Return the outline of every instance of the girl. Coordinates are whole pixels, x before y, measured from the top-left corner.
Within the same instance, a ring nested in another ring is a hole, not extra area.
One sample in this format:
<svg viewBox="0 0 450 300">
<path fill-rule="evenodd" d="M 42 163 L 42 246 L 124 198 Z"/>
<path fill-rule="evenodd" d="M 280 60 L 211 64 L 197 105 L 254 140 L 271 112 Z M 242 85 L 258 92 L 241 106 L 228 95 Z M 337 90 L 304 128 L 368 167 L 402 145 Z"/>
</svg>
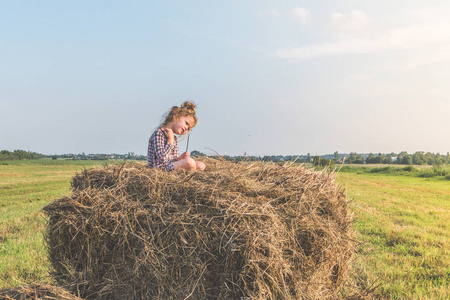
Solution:
<svg viewBox="0 0 450 300">
<path fill-rule="evenodd" d="M 191 158 L 189 152 L 184 152 L 180 157 L 179 153 L 177 137 L 174 135 L 183 135 L 191 130 L 196 124 L 198 120 L 195 113 L 196 104 L 186 101 L 179 107 L 174 105 L 167 115 L 164 122 L 159 127 L 150 137 L 148 147 L 148 161 L 149 167 L 155 167 L 162 168 L 168 171 L 179 170 L 205 170 L 205 164 Z"/>
</svg>

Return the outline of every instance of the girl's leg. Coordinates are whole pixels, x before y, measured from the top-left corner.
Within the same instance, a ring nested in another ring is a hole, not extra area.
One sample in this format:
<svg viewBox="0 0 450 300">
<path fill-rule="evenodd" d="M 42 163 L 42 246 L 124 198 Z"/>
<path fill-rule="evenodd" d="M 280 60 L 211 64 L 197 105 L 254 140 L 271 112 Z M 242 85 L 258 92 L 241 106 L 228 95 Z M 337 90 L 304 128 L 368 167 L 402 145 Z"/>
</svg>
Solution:
<svg viewBox="0 0 450 300">
<path fill-rule="evenodd" d="M 188 157 L 187 158 L 179 160 L 173 163 L 174 165 L 174 170 L 196 170 L 196 162 L 192 158 Z"/>
<path fill-rule="evenodd" d="M 203 162 L 197 161 L 196 162 L 196 170 L 203 170 L 207 167 L 206 166 Z"/>
<path fill-rule="evenodd" d="M 183 169 L 184 170 L 204 170 L 206 166 L 205 165 L 203 162 L 199 162 L 189 157 L 188 158 L 182 159 L 178 161 L 174 162 L 174 169 L 177 170 Z"/>
</svg>

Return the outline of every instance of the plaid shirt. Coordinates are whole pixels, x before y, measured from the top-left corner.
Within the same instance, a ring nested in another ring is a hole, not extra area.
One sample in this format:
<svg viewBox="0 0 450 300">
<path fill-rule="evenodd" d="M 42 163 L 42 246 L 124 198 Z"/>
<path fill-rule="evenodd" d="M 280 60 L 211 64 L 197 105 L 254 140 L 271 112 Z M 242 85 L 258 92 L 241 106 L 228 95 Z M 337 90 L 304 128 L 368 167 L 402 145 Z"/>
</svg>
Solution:
<svg viewBox="0 0 450 300">
<path fill-rule="evenodd" d="M 174 143 L 173 145 L 169 143 L 167 138 L 162 129 L 157 129 L 151 136 L 149 140 L 148 149 L 148 163 L 149 167 L 154 168 L 152 167 L 163 168 L 169 171 L 174 170 L 173 162 L 177 160 L 180 155 L 179 154 L 177 137 L 174 135 Z"/>
</svg>

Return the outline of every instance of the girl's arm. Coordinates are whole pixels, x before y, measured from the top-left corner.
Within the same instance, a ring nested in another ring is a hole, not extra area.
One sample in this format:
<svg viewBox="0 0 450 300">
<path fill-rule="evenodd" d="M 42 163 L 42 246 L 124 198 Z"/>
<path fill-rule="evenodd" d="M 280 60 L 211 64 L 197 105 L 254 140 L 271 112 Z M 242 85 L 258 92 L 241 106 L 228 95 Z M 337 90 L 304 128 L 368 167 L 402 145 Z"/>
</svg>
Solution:
<svg viewBox="0 0 450 300">
<path fill-rule="evenodd" d="M 173 151 L 174 156 L 176 159 L 177 160 L 181 159 L 181 155 L 180 157 L 178 146 L 177 147 L 178 143 L 176 141 L 175 144 L 174 153 Z"/>
<path fill-rule="evenodd" d="M 177 160 L 185 159 L 186 158 L 190 157 L 190 153 L 189 152 L 185 152 L 180 155 L 182 156 L 179 156 Z"/>
<path fill-rule="evenodd" d="M 161 162 L 168 161 L 169 159 L 169 155 L 174 149 L 178 151 L 175 145 L 171 143 L 167 142 L 167 138 L 163 131 L 158 131 L 156 134 L 156 138 L 155 142 L 156 152 Z M 175 155 L 173 156 L 177 157 L 179 156 Z"/>
<path fill-rule="evenodd" d="M 167 138 L 167 140 L 170 144 L 174 145 L 175 139 L 174 133 L 172 129 L 168 128 L 161 128 L 161 129 L 164 133 Z"/>
<path fill-rule="evenodd" d="M 164 131 L 165 136 L 167 139 L 168 143 L 173 145 L 172 157 L 172 161 L 177 161 L 181 159 L 179 152 L 177 140 L 172 129 L 170 128 L 162 128 L 163 133 Z"/>
</svg>

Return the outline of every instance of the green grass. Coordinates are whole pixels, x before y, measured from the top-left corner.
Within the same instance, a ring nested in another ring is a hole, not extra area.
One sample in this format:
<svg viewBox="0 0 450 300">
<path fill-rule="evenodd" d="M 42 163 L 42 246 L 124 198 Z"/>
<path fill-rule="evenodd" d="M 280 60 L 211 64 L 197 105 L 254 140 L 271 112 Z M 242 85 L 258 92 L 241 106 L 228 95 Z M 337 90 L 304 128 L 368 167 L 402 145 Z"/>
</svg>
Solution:
<svg viewBox="0 0 450 300">
<path fill-rule="evenodd" d="M 436 178 L 450 180 L 450 166 L 446 165 L 429 167 L 417 166 L 391 166 L 387 165 L 380 167 L 370 167 L 350 165 L 351 166 L 343 166 L 340 170 L 340 172 L 361 174 L 368 173 L 376 173 L 393 175 L 412 176 L 425 178 L 429 178 L 436 177 Z"/>
<path fill-rule="evenodd" d="M 0 162 L 0 284 L 0 288 L 22 285 L 23 282 L 29 282 L 39 280 L 45 280 L 49 266 L 43 241 L 43 233 L 45 225 L 45 221 L 41 211 L 43 207 L 53 200 L 70 194 L 70 180 L 77 171 L 97 165 L 104 165 L 105 161 L 82 161 L 41 159 L 36 160 L 12 161 Z"/>
<path fill-rule="evenodd" d="M 359 285 L 366 288 L 373 284 L 380 284 L 375 291 L 376 297 L 392 299 L 450 299 L 450 182 L 442 177 L 422 178 L 407 173 L 411 171 L 397 171 L 387 170 L 379 172 L 368 169 L 360 172 L 341 172 L 338 176 L 338 182 L 346 186 L 348 195 L 351 200 L 350 208 L 354 213 L 355 222 L 358 238 L 362 243 L 353 265 L 353 276 Z"/>
<path fill-rule="evenodd" d="M 374 292 L 376 297 L 391 299 L 450 299 L 450 240 L 450 181 L 443 175 L 428 177 L 418 177 L 423 172 L 434 168 L 421 169 L 416 167 L 362 168 L 344 167 L 338 175 L 337 182 L 345 186 L 351 202 L 350 209 L 354 214 L 357 239 L 362 242 L 354 259 L 352 277 L 355 282 L 363 288 L 367 288 L 374 284 L 380 284 Z M 110 161 L 82 161 L 41 159 L 32 161 L 16 161 L 0 162 L 0 289 L 34 281 L 48 281 L 47 274 L 49 266 L 42 234 L 45 227 L 45 221 L 41 209 L 52 200 L 70 194 L 70 180 L 77 171 L 94 166 L 114 163 Z"/>
</svg>

